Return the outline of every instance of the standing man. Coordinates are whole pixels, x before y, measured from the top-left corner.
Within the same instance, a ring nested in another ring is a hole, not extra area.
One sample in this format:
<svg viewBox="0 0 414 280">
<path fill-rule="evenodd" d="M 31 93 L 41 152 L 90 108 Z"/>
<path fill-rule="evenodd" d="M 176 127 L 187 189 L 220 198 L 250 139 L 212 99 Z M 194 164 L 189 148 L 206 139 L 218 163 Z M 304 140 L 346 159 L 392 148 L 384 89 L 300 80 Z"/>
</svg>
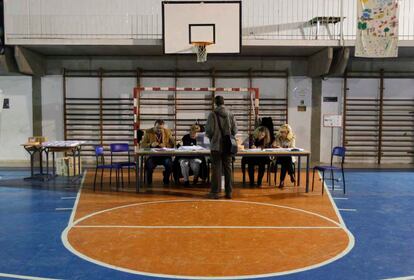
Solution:
<svg viewBox="0 0 414 280">
<path fill-rule="evenodd" d="M 160 119 L 155 121 L 154 127 L 146 130 L 142 144 L 142 148 L 174 148 L 175 144 L 170 130 L 164 127 L 164 121 Z M 159 165 L 163 165 L 165 169 L 163 173 L 163 183 L 168 186 L 169 182 L 169 178 L 172 171 L 172 161 L 171 157 L 151 156 L 146 161 L 147 182 L 150 186 L 152 183 L 152 178 L 153 170 Z"/>
<path fill-rule="evenodd" d="M 219 197 L 220 188 L 222 173 L 224 170 L 225 182 L 225 199 L 232 199 L 232 169 L 231 165 L 232 157 L 231 155 L 223 152 L 223 139 L 218 122 L 220 123 L 224 135 L 231 135 L 235 136 L 237 132 L 237 124 L 234 116 L 224 105 L 224 98 L 221 96 L 216 96 L 214 100 L 216 107 L 214 111 L 209 114 L 205 129 L 207 137 L 210 139 L 211 161 L 212 165 L 212 181 L 210 193 L 208 194 L 208 198 L 213 199 L 218 199 Z"/>
</svg>

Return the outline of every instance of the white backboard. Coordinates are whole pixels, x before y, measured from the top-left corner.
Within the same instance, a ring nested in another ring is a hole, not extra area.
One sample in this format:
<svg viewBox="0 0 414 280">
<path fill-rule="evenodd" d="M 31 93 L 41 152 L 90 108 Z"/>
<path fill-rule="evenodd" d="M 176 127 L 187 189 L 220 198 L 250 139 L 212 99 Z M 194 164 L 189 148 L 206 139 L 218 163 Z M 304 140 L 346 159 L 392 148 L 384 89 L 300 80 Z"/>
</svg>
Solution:
<svg viewBox="0 0 414 280">
<path fill-rule="evenodd" d="M 241 1 L 229 1 L 225 2 L 219 1 L 200 2 L 186 1 L 182 1 L 172 2 L 166 1 L 162 3 L 163 23 L 163 32 L 164 54 L 185 54 L 194 53 L 191 42 L 197 42 L 204 41 L 214 43 L 206 47 L 208 53 L 240 53 L 241 45 Z"/>
</svg>

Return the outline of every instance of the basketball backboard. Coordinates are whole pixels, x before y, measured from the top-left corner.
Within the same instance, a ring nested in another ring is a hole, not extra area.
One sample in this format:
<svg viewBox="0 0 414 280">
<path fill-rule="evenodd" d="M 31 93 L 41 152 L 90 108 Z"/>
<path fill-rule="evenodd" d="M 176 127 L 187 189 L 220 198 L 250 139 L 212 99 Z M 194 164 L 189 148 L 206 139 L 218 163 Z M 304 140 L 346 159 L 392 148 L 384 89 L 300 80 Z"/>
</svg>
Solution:
<svg viewBox="0 0 414 280">
<path fill-rule="evenodd" d="M 193 44 L 201 42 L 208 42 L 207 53 L 240 53 L 241 45 L 241 1 L 210 1 L 206 2 L 194 1 L 165 1 L 162 2 L 163 28 L 163 41 L 165 54 L 187 54 L 194 53 Z"/>
</svg>

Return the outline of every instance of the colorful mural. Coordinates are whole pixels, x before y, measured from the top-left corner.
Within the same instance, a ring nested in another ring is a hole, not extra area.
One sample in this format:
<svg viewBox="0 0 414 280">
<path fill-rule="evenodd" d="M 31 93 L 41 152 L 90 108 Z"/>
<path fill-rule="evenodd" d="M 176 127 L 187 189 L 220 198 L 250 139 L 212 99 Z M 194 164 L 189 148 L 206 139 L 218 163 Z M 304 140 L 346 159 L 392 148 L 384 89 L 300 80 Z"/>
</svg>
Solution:
<svg viewBox="0 0 414 280">
<path fill-rule="evenodd" d="M 358 16 L 357 35 L 355 49 L 355 56 L 362 57 L 398 57 L 398 0 L 358 0 Z"/>
</svg>

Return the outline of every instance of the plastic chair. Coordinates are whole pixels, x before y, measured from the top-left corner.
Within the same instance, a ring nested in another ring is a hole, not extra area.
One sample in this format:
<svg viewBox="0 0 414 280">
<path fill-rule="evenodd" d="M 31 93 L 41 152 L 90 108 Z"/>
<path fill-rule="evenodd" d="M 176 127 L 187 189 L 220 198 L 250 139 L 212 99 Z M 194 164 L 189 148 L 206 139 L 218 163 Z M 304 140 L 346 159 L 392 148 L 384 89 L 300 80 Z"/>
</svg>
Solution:
<svg viewBox="0 0 414 280">
<path fill-rule="evenodd" d="M 93 189 L 95 192 L 96 188 L 96 182 L 98 170 L 101 170 L 100 187 L 102 191 L 103 188 L 103 174 L 105 169 L 110 169 L 112 172 L 112 168 L 114 168 L 114 166 L 110 164 L 105 164 L 104 153 L 104 148 L 101 146 L 96 146 L 95 149 L 96 164 L 94 180 L 94 187 Z M 117 176 L 116 180 L 117 186 L 118 184 L 118 178 Z M 110 176 L 110 181 L 111 179 L 111 174 Z M 111 181 L 110 184 L 111 186 Z"/>
<path fill-rule="evenodd" d="M 315 171 L 317 170 L 322 172 L 322 194 L 324 194 L 325 170 L 326 171 L 331 171 L 332 190 L 333 192 L 334 188 L 334 183 L 335 179 L 334 176 L 334 171 L 341 170 L 342 174 L 343 184 L 343 192 L 345 195 L 346 189 L 345 179 L 344 172 L 344 163 L 346 151 L 347 150 L 343 147 L 334 147 L 331 154 L 331 159 L 330 166 L 315 166 L 313 169 L 313 173 L 312 192 L 314 189 L 314 185 Z M 341 166 L 339 167 L 333 165 L 333 158 L 336 157 L 340 157 L 341 159 Z"/>
<path fill-rule="evenodd" d="M 112 143 L 111 145 L 110 143 L 111 161 L 111 165 L 114 165 L 114 169 L 115 167 L 117 171 L 117 176 L 119 176 L 119 170 L 121 174 L 121 182 L 123 188 L 123 168 L 126 167 L 128 168 L 128 183 L 130 183 L 130 170 L 132 166 L 135 170 L 135 172 L 137 172 L 136 163 L 132 161 L 131 162 L 131 157 L 128 143 Z M 127 153 L 128 159 L 128 161 L 114 162 L 114 153 Z M 118 189 L 118 184 L 117 187 Z"/>
</svg>

